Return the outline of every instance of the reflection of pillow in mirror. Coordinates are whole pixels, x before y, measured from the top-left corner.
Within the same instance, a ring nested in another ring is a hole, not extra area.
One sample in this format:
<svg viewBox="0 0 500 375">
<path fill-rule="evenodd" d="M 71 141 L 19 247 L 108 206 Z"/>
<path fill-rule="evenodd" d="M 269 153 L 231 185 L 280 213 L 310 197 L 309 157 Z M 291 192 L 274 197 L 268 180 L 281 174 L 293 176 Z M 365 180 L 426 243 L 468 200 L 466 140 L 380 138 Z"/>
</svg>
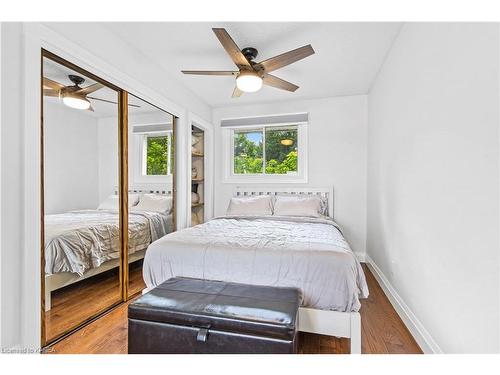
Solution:
<svg viewBox="0 0 500 375">
<path fill-rule="evenodd" d="M 140 199 L 140 195 L 138 194 L 133 194 L 129 193 L 128 196 L 128 206 L 131 207 L 132 207 L 138 204 Z"/>
<path fill-rule="evenodd" d="M 99 205 L 98 210 L 119 210 L 119 196 L 113 194 L 108 197 Z M 128 199 L 128 203 L 129 207 L 132 207 L 136 205 L 139 201 L 139 194 L 131 194 L 129 193 Z"/>
<path fill-rule="evenodd" d="M 117 195 L 110 195 L 98 206 L 98 210 L 119 210 L 119 196 Z"/>
<path fill-rule="evenodd" d="M 248 215 L 272 215 L 272 206 L 271 197 L 267 195 L 260 195 L 258 196 L 236 197 L 232 198 L 230 202 L 227 210 L 226 215 L 239 215 L 243 216 Z"/>
<path fill-rule="evenodd" d="M 139 203 L 136 206 L 132 207 L 131 211 L 149 211 L 163 213 L 169 213 L 172 209 L 172 195 L 149 194 L 145 194 L 140 197 Z"/>
</svg>

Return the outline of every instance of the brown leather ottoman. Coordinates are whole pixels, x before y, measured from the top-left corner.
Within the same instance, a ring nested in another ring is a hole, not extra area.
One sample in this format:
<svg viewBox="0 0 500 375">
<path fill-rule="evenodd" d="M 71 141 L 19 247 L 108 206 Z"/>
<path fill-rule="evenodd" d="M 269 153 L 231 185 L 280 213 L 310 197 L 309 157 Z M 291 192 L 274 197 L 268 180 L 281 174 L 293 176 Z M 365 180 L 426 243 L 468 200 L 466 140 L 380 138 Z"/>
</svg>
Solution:
<svg viewBox="0 0 500 375">
<path fill-rule="evenodd" d="M 298 309 L 301 298 L 300 293 L 297 289 L 260 286 L 179 277 L 170 279 L 144 295 L 128 306 L 128 353 L 293 353 L 297 353 L 298 341 L 297 327 Z"/>
</svg>

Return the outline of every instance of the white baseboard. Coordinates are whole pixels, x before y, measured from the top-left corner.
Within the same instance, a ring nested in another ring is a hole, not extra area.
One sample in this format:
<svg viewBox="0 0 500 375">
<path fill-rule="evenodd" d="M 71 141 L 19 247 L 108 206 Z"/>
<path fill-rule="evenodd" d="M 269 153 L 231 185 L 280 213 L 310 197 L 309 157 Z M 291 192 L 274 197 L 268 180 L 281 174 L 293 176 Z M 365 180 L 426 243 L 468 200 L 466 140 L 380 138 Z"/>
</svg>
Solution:
<svg viewBox="0 0 500 375">
<path fill-rule="evenodd" d="M 371 271 L 396 311 L 416 341 L 424 353 L 429 354 L 442 354 L 443 352 L 427 330 L 425 328 L 388 280 L 380 269 L 370 257 L 368 254 L 363 254 L 366 262 Z"/>
<path fill-rule="evenodd" d="M 354 252 L 354 256 L 355 255 L 359 262 L 364 263 L 366 262 L 366 253 L 364 252 Z"/>
</svg>

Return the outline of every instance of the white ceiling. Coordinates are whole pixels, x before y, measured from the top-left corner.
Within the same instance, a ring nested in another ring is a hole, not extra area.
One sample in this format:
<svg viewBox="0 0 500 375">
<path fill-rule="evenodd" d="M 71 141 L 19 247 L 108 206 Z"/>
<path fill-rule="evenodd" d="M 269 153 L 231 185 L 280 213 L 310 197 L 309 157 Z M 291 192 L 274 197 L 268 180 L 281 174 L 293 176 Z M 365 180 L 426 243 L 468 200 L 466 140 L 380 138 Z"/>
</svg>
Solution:
<svg viewBox="0 0 500 375">
<path fill-rule="evenodd" d="M 214 107 L 241 104 L 362 94 L 367 93 L 386 55 L 399 31 L 401 24 L 397 23 L 263 23 L 259 22 L 247 23 L 179 23 L 107 23 L 103 25 L 162 67 L 168 74 L 179 81 L 208 104 Z M 240 48 L 252 46 L 260 50 L 256 62 L 304 45 L 311 44 L 316 54 L 272 73 L 301 87 L 294 93 L 267 87 L 256 93 L 246 94 L 236 100 L 231 98 L 235 82 L 233 77 L 208 77 L 183 75 L 180 71 L 184 69 L 215 70 L 235 70 L 234 65 L 211 30 L 212 27 L 225 27 Z"/>
</svg>

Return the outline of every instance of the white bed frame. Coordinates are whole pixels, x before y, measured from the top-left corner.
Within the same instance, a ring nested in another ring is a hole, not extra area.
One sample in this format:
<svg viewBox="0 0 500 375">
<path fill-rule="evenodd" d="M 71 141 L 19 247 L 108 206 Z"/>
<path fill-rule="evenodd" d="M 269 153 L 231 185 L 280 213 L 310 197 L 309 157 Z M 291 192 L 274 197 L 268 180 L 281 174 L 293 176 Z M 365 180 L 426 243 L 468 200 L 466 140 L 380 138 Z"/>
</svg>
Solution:
<svg viewBox="0 0 500 375">
<path fill-rule="evenodd" d="M 341 312 L 315 309 L 311 308 L 299 307 L 299 331 L 326 335 L 346 338 L 350 338 L 350 350 L 351 354 L 361 354 L 361 321 L 359 312 Z M 283 187 L 257 187 L 249 186 L 247 187 L 236 187 L 233 196 L 270 195 L 286 194 L 309 195 L 317 195 L 327 199 L 328 203 L 328 215 L 333 218 L 333 188 L 321 188 L 299 187 L 295 188 Z"/>
<path fill-rule="evenodd" d="M 106 262 L 100 266 L 89 270 L 81 276 L 75 273 L 66 272 L 53 274 L 49 275 L 45 275 L 45 311 L 51 310 L 51 292 L 72 284 L 89 278 L 112 269 L 118 267 L 120 263 L 119 259 L 114 259 Z M 165 184 L 146 184 L 143 186 L 134 186 L 129 188 L 129 193 L 138 194 L 152 193 L 164 195 L 172 194 L 172 189 L 165 189 Z M 128 262 L 129 264 L 144 258 L 146 249 L 130 254 Z M 118 187 L 115 185 L 114 190 L 115 194 L 118 194 Z"/>
</svg>

